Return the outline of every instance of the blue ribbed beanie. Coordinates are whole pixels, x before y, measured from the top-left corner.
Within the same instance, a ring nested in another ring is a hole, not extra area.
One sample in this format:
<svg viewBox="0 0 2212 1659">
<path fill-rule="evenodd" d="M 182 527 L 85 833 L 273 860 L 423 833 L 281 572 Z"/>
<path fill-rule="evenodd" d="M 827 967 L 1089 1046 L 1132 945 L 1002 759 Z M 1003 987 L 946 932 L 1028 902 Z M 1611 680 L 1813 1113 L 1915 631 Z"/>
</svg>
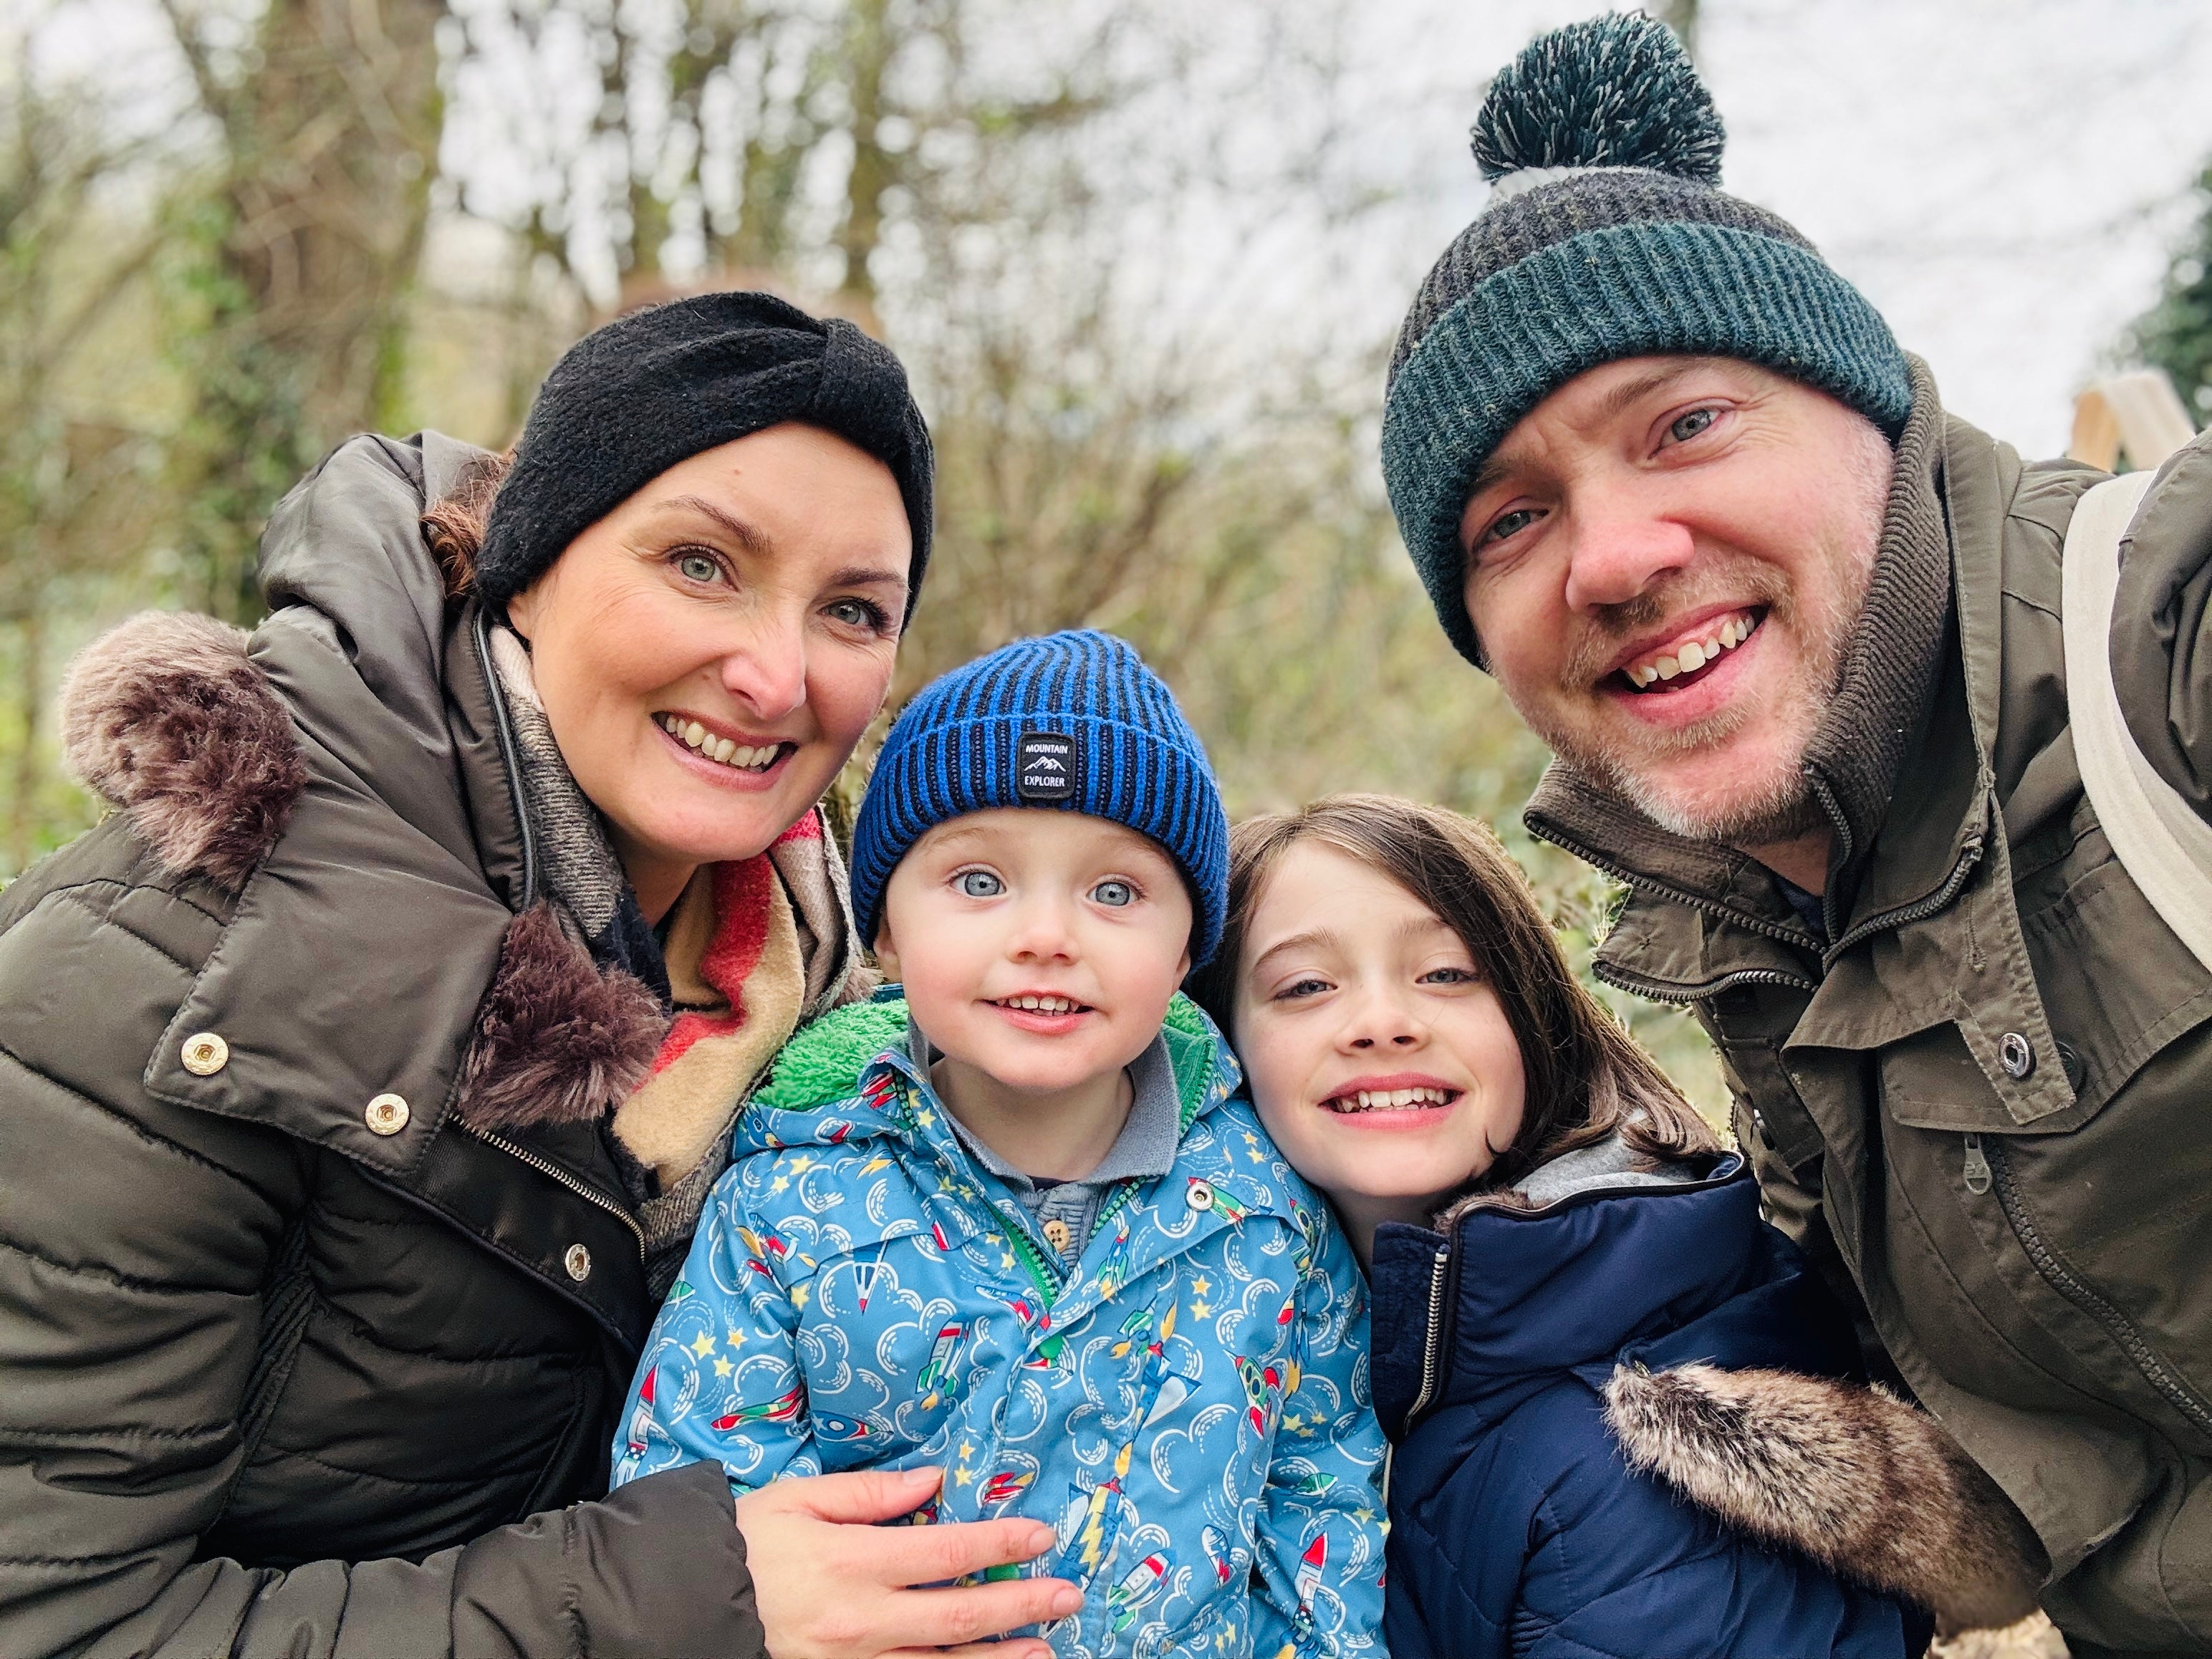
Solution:
<svg viewBox="0 0 2212 1659">
<path fill-rule="evenodd" d="M 1389 368 L 1382 442 L 1384 477 L 1401 534 L 1452 643 L 1480 666 L 1482 654 L 1464 603 L 1460 520 L 1479 468 L 1521 418 L 1568 380 L 1606 362 L 1645 355 L 1721 356 L 1753 362 L 1826 391 L 1898 439 L 1912 404 L 1906 362 L 1881 314 L 1785 221 L 1718 190 L 1723 124 L 1681 46 L 1665 25 L 1642 15 L 1613 13 L 1542 34 L 1494 80 L 1472 132 L 1474 156 L 1492 188 L 1488 204 L 1433 266 L 1403 325 Z"/>
<path fill-rule="evenodd" d="M 919 693 L 896 721 L 878 758 L 854 827 L 851 876 L 853 902 L 863 939 L 876 936 L 884 892 L 895 867 L 921 836 L 935 825 L 970 813 L 1000 808 L 1052 808 L 1109 819 L 1140 832 L 1161 845 L 1180 866 L 1193 899 L 1192 966 L 1210 959 L 1222 934 L 1227 899 L 1228 825 L 1204 747 L 1168 689 L 1127 641 L 1095 630 L 1072 630 L 1016 641 L 938 678 Z"/>
</svg>

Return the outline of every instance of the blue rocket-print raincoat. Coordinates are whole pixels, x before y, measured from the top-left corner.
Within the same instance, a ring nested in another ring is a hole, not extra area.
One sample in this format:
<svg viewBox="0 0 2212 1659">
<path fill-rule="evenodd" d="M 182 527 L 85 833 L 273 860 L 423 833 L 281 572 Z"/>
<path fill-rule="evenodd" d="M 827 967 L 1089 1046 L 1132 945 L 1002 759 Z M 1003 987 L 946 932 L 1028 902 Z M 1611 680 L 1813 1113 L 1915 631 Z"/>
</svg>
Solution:
<svg viewBox="0 0 2212 1659">
<path fill-rule="evenodd" d="M 1064 1267 L 1013 1193 L 969 1156 L 906 1047 L 906 1006 L 892 994 L 830 1014 L 794 1038 L 738 1124 L 732 1164 L 711 1194 L 690 1255 L 650 1337 L 614 1449 L 617 1483 L 692 1461 L 720 1460 L 739 1492 L 787 1474 L 937 1463 L 947 1475 L 926 1518 L 959 1521 L 1022 1514 L 1054 1524 L 1060 1544 L 1028 1570 L 1066 1577 L 1086 1591 L 1082 1610 L 1042 1632 L 1062 1655 L 1382 1655 L 1382 1437 L 1370 1405 L 1365 1281 L 1326 1206 L 1283 1161 L 1241 1094 L 1237 1064 L 1205 1014 L 1179 995 L 1163 1033 L 1182 1099 L 1183 1131 L 1169 1176 L 1114 1188 L 1077 1262 Z"/>
</svg>

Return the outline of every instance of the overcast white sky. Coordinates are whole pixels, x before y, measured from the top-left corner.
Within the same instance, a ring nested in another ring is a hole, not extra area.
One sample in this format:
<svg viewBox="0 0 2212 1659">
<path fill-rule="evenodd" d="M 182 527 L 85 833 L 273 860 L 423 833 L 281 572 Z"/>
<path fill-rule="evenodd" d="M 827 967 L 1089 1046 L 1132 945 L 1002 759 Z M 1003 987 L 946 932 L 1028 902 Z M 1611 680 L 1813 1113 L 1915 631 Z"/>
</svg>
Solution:
<svg viewBox="0 0 2212 1659">
<path fill-rule="evenodd" d="M 2212 152 L 2212 4 L 2204 0 L 1704 0 L 1701 63 L 1729 131 L 1724 185 L 1789 217 L 1882 308 L 1903 343 L 1930 360 L 1948 407 L 2034 453 L 2055 453 L 2065 441 L 2072 397 L 2152 294 L 2193 209 L 2188 186 Z M 1362 0 L 1345 38 L 1361 121 L 1346 167 L 1398 201 L 1323 264 L 1236 251 L 1264 268 L 1237 281 L 1297 285 L 1295 314 L 1349 338 L 1387 338 L 1425 265 L 1480 207 L 1484 191 L 1464 140 L 1482 82 L 1537 30 L 1592 12 L 1589 0 Z M 44 33 L 49 67 L 93 71 L 142 111 L 161 106 L 161 29 L 143 0 L 0 0 L 0 11 L 60 20 Z M 1302 0 L 1260 0 L 1263 12 L 1222 0 L 1218 9 L 1185 14 L 1185 32 L 1202 42 L 1217 28 L 1224 64 L 1238 58 L 1235 31 L 1260 14 L 1296 18 Z M 1243 87 L 1238 104 L 1255 143 L 1301 118 L 1294 95 Z M 1143 249 L 1155 258 L 1220 280 L 1220 263 L 1176 246 Z"/>
<path fill-rule="evenodd" d="M 2063 449 L 2075 392 L 2100 368 L 2115 336 L 2150 300 L 2193 209 L 2187 188 L 2212 153 L 2212 6 L 2203 0 L 1705 0 L 1700 64 L 1729 131 L 1723 185 L 1789 218 L 1882 309 L 1903 343 L 1929 360 L 1948 407 L 2035 454 Z M 1374 0 L 1367 9 L 1410 40 L 1376 56 L 1403 64 L 1407 166 L 1422 184 L 1427 258 L 1479 208 L 1482 191 L 1462 137 L 1475 106 L 1473 83 L 1508 59 L 1533 31 L 1589 14 L 1589 0 L 1495 0 L 1455 5 Z"/>
</svg>

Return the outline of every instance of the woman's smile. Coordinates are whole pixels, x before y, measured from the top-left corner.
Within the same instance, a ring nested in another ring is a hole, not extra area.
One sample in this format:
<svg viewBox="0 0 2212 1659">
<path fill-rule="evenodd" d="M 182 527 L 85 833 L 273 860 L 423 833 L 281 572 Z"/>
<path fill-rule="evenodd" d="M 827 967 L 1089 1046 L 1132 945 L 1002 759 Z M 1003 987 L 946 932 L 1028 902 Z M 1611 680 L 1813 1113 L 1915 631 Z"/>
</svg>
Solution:
<svg viewBox="0 0 2212 1659">
<path fill-rule="evenodd" d="M 653 716 L 653 723 L 677 753 L 678 761 L 721 787 L 769 780 L 800 746 L 796 740 L 760 737 L 749 740 L 710 720 L 687 712 L 663 712 Z"/>
</svg>

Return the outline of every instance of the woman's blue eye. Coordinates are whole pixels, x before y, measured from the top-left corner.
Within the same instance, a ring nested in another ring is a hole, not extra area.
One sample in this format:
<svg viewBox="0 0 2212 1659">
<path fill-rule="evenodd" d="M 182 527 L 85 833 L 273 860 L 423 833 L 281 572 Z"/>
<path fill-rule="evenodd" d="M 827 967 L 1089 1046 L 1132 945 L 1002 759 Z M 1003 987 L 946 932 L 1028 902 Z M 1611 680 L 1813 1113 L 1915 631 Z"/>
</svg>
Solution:
<svg viewBox="0 0 2212 1659">
<path fill-rule="evenodd" d="M 848 599 L 832 602 L 827 608 L 828 613 L 842 623 L 855 628 L 879 631 L 888 627 L 889 618 L 881 607 L 863 599 Z"/>
<path fill-rule="evenodd" d="M 688 580 L 702 583 L 711 582 L 719 578 L 721 573 L 720 564 L 709 556 L 701 553 L 688 553 L 680 556 L 677 562 L 679 573 Z"/>
<path fill-rule="evenodd" d="M 975 870 L 963 872 L 957 879 L 959 890 L 965 896 L 974 898 L 987 898 L 998 896 L 1004 891 L 1004 885 L 1000 878 L 988 871 Z"/>
<path fill-rule="evenodd" d="M 1717 418 L 1717 410 L 1708 408 L 1690 410 L 1679 416 L 1669 425 L 1668 434 L 1677 441 L 1686 441 L 1707 430 Z"/>
<path fill-rule="evenodd" d="M 1421 982 L 1454 984 L 1474 982 L 1478 975 L 1471 969 L 1460 967 L 1444 967 L 1431 970 L 1421 976 Z"/>
<path fill-rule="evenodd" d="M 1113 908 L 1123 908 L 1134 902 L 1138 895 L 1131 884 L 1119 879 L 1109 879 L 1096 885 L 1091 890 L 1091 899 L 1099 904 Z"/>
<path fill-rule="evenodd" d="M 1306 978 L 1285 987 L 1276 994 L 1276 1000 L 1310 996 L 1325 992 L 1328 988 L 1326 982 L 1315 978 Z"/>
</svg>

